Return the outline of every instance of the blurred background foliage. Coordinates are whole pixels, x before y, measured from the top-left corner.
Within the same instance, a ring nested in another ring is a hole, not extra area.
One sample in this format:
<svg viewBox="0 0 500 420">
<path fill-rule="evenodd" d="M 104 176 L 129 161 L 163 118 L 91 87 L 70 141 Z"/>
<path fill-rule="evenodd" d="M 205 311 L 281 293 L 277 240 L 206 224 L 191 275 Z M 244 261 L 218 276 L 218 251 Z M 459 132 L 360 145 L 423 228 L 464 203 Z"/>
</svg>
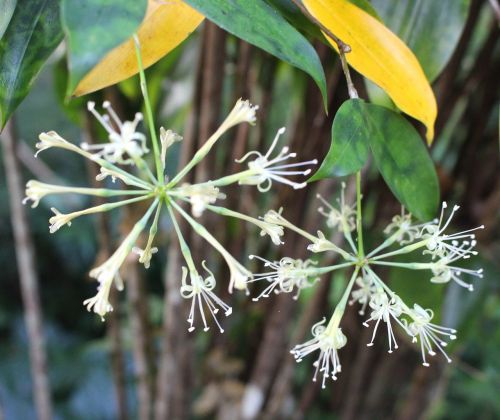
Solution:
<svg viewBox="0 0 500 420">
<path fill-rule="evenodd" d="M 370 331 L 363 330 L 355 307 L 351 308 L 345 322 L 350 344 L 340 352 L 344 368 L 338 381 L 322 390 L 311 381 L 311 365 L 305 362 L 296 366 L 287 350 L 307 333 L 312 322 L 327 313 L 338 299 L 345 279 L 340 275 L 322 279 L 315 289 L 304 291 L 297 303 L 288 294 L 255 303 L 242 296 L 232 296 L 233 316 L 227 319 L 225 334 L 186 331 L 184 306 L 167 310 L 170 265 L 176 264 L 168 247 L 169 224 L 165 219 L 161 245 L 149 271 L 137 270 L 131 261 L 123 274 L 126 280 L 134 272 L 145 289 L 139 294 L 146 312 L 147 341 L 151 345 L 148 376 L 151 405 L 167 400 L 169 418 L 236 418 L 244 392 L 253 386 L 263 391 L 263 405 L 253 416 L 261 418 L 354 419 L 393 418 L 500 419 L 500 367 L 499 234 L 498 95 L 500 67 L 499 30 L 488 1 L 473 0 L 469 10 L 466 26 L 445 68 L 433 85 L 440 106 L 432 154 L 438 172 L 443 200 L 462 204 L 455 227 L 485 224 L 487 229 L 478 236 L 480 256 L 469 261 L 473 267 L 484 266 L 484 279 L 477 281 L 472 295 L 453 283 L 444 287 L 428 284 L 425 278 L 395 269 L 384 273 L 401 297 L 434 308 L 444 325 L 459 328 L 459 337 L 451 348 L 453 364 L 435 359 L 431 368 L 421 367 L 417 348 L 403 341 L 400 350 L 388 356 L 382 339 L 373 348 L 366 348 Z M 240 95 L 261 105 L 257 127 L 234 132 L 217 148 L 216 157 L 195 176 L 226 174 L 243 146 L 263 147 L 281 125 L 288 128 L 286 136 L 301 157 L 323 159 L 329 147 L 331 120 L 348 95 L 336 54 L 319 40 L 315 45 L 324 66 L 329 94 L 328 117 L 322 111 L 322 99 L 314 83 L 303 73 L 206 22 L 190 38 L 146 71 L 158 127 L 162 125 L 185 135 L 185 141 L 169 156 L 171 169 L 183 158 L 182 146 L 189 152 L 202 142 Z M 86 274 L 102 250 L 101 222 L 91 217 L 79 219 L 55 235 L 49 235 L 47 225 L 51 206 L 71 210 L 84 206 L 72 197 L 59 197 L 42 202 L 36 211 L 28 211 L 36 252 L 48 356 L 48 368 L 56 419 L 97 419 L 136 418 L 144 401 L 140 395 L 133 344 L 137 339 L 133 314 L 138 306 L 121 292 L 112 322 L 119 331 L 121 362 L 117 363 L 117 339 L 110 326 L 85 311 L 81 301 L 96 288 Z M 78 157 L 56 151 L 35 160 L 32 156 L 39 132 L 55 129 L 76 144 L 91 133 L 85 103 L 112 98 L 124 115 L 132 115 L 143 104 L 137 76 L 84 98 L 65 100 L 67 73 L 62 46 L 52 55 L 33 88 L 14 114 L 19 140 L 17 150 L 25 179 L 86 186 L 93 173 Z M 5 177 L 0 178 L 0 283 L 0 406 L 6 420 L 35 418 L 22 304 L 18 283 Z M 233 191 L 229 204 L 255 215 L 283 204 L 290 219 L 313 231 L 324 223 L 316 211 L 315 192 L 335 199 L 341 180 L 324 180 L 299 193 L 277 188 L 274 196 L 258 197 L 249 187 Z M 271 258 L 282 256 L 304 257 L 304 245 L 289 233 L 283 250 L 269 250 L 254 232 L 236 222 L 214 219 L 212 228 L 241 258 L 251 252 Z M 399 205 L 377 172 L 369 164 L 364 184 L 364 202 L 368 244 L 377 243 L 384 225 L 399 211 Z M 159 366 L 170 356 L 174 361 L 169 394 L 153 398 Z M 114 212 L 105 221 L 114 242 L 130 215 Z M 357 73 L 354 81 L 363 98 L 374 94 Z M 382 16 L 384 1 L 378 0 L 372 3 Z M 170 355 L 165 355 L 164 342 L 170 342 Z M 200 254 L 200 243 L 192 243 Z"/>
</svg>

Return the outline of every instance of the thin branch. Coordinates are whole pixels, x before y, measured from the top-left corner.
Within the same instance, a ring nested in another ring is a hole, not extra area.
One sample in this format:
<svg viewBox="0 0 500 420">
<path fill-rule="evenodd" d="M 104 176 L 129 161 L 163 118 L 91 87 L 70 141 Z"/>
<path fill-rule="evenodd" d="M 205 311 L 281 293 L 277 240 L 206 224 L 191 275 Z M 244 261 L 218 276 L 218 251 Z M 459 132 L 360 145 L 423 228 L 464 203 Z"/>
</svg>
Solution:
<svg viewBox="0 0 500 420">
<path fill-rule="evenodd" d="M 350 46 L 342 41 L 308 11 L 306 7 L 302 4 L 301 0 L 292 0 L 295 5 L 314 23 L 330 38 L 337 44 L 338 50 L 340 57 L 343 71 L 347 81 L 349 96 L 351 98 L 357 98 L 359 97 L 357 92 L 352 81 L 347 62 L 345 54 L 351 52 L 352 50 Z"/>
<path fill-rule="evenodd" d="M 132 343 L 134 366 L 134 370 L 136 382 L 138 403 L 138 418 L 146 420 L 151 418 L 152 410 L 152 401 L 154 393 L 154 381 L 152 365 L 153 353 L 150 344 L 150 328 L 148 320 L 148 312 L 147 301 L 148 297 L 143 284 L 144 278 L 139 268 L 138 261 L 135 259 L 127 262 L 124 272 L 124 279 L 127 285 L 126 290 L 127 298 L 129 305 L 129 316 L 133 338 Z M 126 219 L 133 218 L 129 210 Z"/>
<path fill-rule="evenodd" d="M 3 156 L 10 199 L 11 220 L 22 296 L 24 307 L 24 314 L 28 337 L 34 397 L 37 415 L 40 420 L 50 420 L 52 416 L 52 407 L 49 381 L 47 373 L 47 359 L 43 329 L 42 313 L 39 295 L 38 278 L 36 267 L 35 252 L 30 228 L 22 201 L 23 195 L 22 178 L 15 145 L 17 141 L 13 118 L 11 118 L 2 134 Z"/>
<path fill-rule="evenodd" d="M 181 354 L 183 359 L 189 358 L 191 354 L 190 340 L 186 336 L 186 327 L 178 318 L 179 314 L 186 308 L 179 292 L 181 273 L 180 267 L 183 263 L 176 235 L 173 231 L 168 249 L 167 264 L 164 274 L 164 282 L 165 288 L 163 310 L 163 324 L 161 334 L 161 348 L 158 360 L 158 371 L 156 381 L 156 390 L 154 408 L 154 419 L 159 420 L 173 417 L 172 413 L 180 411 L 183 405 L 182 401 L 190 397 L 185 395 L 188 390 L 186 384 L 190 383 L 189 372 L 184 372 L 179 359 Z M 198 56 L 193 104 L 186 123 L 179 162 L 180 169 L 187 163 L 195 152 L 199 133 L 199 118 L 201 99 L 201 89 L 205 62 L 204 43 L 200 41 Z M 178 223 L 187 241 L 191 233 L 187 223 L 183 219 Z M 193 182 L 194 170 L 188 176 L 187 182 Z"/>
<path fill-rule="evenodd" d="M 342 50 L 339 51 L 342 67 L 342 69 L 346 79 L 348 89 L 348 93 L 350 98 L 353 99 L 359 98 L 358 92 L 357 91 L 352 81 L 351 77 L 350 72 L 345 54 Z"/>
<path fill-rule="evenodd" d="M 351 52 L 351 47 L 347 44 L 342 41 L 317 19 L 310 13 L 300 0 L 292 0 L 295 5 L 302 11 L 302 13 L 306 16 L 314 23 L 330 38 L 336 43 L 339 50 L 339 52 L 347 53 Z"/>
<path fill-rule="evenodd" d="M 125 369 L 125 364 L 123 350 L 123 342 L 120 330 L 120 318 L 117 310 L 109 314 L 106 324 L 106 331 L 111 344 L 110 358 L 116 396 L 118 417 L 121 420 L 126 420 L 128 416 L 125 377 L 124 373 Z M 96 221 L 96 229 L 98 236 L 99 253 L 96 259 L 99 261 L 107 259 L 111 253 L 112 240 L 109 234 L 109 221 L 107 213 L 102 212 L 97 214 Z M 96 143 L 96 137 L 94 121 L 86 111 L 83 115 L 84 125 L 83 134 L 87 143 L 92 144 Z M 86 159 L 86 168 L 89 181 L 92 187 L 99 187 L 96 177 L 99 173 L 96 166 Z M 118 298 L 116 289 L 112 288 L 110 295 L 111 304 L 116 308 L 118 307 Z M 105 203 L 103 197 L 93 197 L 93 204 L 98 205 Z"/>
</svg>

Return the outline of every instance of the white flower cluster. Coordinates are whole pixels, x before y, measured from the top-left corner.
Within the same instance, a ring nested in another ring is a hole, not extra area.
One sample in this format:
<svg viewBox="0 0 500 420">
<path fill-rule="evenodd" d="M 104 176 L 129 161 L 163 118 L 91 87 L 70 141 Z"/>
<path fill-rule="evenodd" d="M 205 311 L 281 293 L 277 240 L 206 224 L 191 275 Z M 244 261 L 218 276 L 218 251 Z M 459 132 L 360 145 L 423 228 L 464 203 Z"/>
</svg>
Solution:
<svg viewBox="0 0 500 420">
<path fill-rule="evenodd" d="M 114 185 L 119 179 L 121 188 L 83 188 L 52 185 L 33 180 L 27 182 L 25 203 L 31 201 L 34 208 L 48 195 L 77 194 L 104 197 L 120 197 L 119 201 L 111 201 L 104 204 L 65 214 L 52 207 L 53 215 L 50 219 L 50 232 L 54 233 L 80 216 L 107 211 L 142 201 L 150 201 L 146 211 L 110 258 L 101 265 L 91 270 L 89 275 L 98 281 L 98 290 L 95 296 L 84 301 L 84 305 L 102 318 L 113 309 L 109 301 L 109 293 L 113 284 L 120 290 L 123 286 L 119 272 L 128 255 L 133 252 L 139 256 L 139 261 L 148 269 L 153 255 L 159 251 L 154 245 L 162 210 L 166 208 L 174 225 L 186 263 L 180 284 L 181 297 L 192 301 L 188 318 L 189 332 L 195 328 L 195 318 L 200 318 L 205 330 L 209 328 L 209 321 L 205 313 L 207 309 L 222 333 L 223 329 L 216 316 L 220 308 L 227 317 L 232 309 L 215 295 L 216 280 L 214 276 L 203 261 L 202 266 L 209 275 L 205 278 L 198 273 L 188 245 L 184 240 L 177 221 L 178 216 L 186 220 L 193 230 L 219 252 L 229 267 L 230 274 L 229 289 L 247 290 L 247 284 L 253 281 L 254 275 L 237 261 L 205 227 L 193 218 L 199 218 L 206 210 L 225 216 L 238 218 L 251 223 L 260 229 L 261 236 L 268 236 L 276 246 L 282 244 L 283 227 L 262 219 L 254 218 L 214 204 L 227 196 L 220 189 L 231 184 L 256 185 L 260 191 L 268 191 L 274 180 L 296 188 L 302 188 L 306 184 L 290 180 L 287 176 L 308 175 L 310 170 L 289 170 L 293 168 L 314 165 L 316 161 L 284 163 L 297 155 L 284 147 L 276 157 L 270 158 L 284 129 L 279 130 L 267 153 L 263 155 L 256 151 L 248 153 L 241 161 L 255 155 L 256 159 L 248 162 L 248 169 L 218 179 L 195 184 L 181 182 L 185 175 L 203 159 L 225 132 L 236 125 L 243 123 L 255 124 L 257 107 L 246 100 L 238 100 L 233 109 L 217 130 L 194 155 L 192 159 L 170 180 L 165 177 L 165 161 L 168 149 L 183 138 L 169 129 L 160 128 L 159 143 L 153 130 L 151 138 L 156 173 L 149 167 L 147 137 L 137 129 L 143 118 L 141 114 L 136 114 L 133 121 L 122 121 L 108 102 L 102 103 L 106 113 L 101 116 L 93 102 L 89 102 L 88 109 L 107 132 L 107 141 L 97 144 L 82 143 L 79 147 L 64 139 L 55 132 L 42 133 L 36 147 L 39 153 L 50 148 L 61 148 L 74 152 L 99 165 L 100 172 L 96 180 L 104 182 L 110 178 Z M 294 278 L 292 286 L 300 290 L 309 284 L 306 277 Z M 149 235 L 144 248 L 135 245 L 149 224 Z M 192 218 L 181 206 L 182 201 L 191 205 Z M 303 268 L 307 269 L 309 263 L 302 263 Z M 287 290 L 284 280 L 282 287 Z"/>
<path fill-rule="evenodd" d="M 52 131 L 40 134 L 37 154 L 50 148 L 61 148 L 78 154 L 98 165 L 100 170 L 97 180 L 108 184 L 103 188 L 85 188 L 52 185 L 33 180 L 27 183 L 25 201 L 36 207 L 45 196 L 70 193 L 120 199 L 71 213 L 63 213 L 54 207 L 49 229 L 52 234 L 81 216 L 111 210 L 140 202 L 148 202 L 147 209 L 109 259 L 89 272 L 98 282 L 97 295 L 84 301 L 85 306 L 102 318 L 113 309 L 108 299 L 112 285 L 122 290 L 120 268 L 131 252 L 137 254 L 140 261 L 147 269 L 158 249 L 154 244 L 163 208 L 167 211 L 174 227 L 186 265 L 183 269 L 179 287 L 180 295 L 191 302 L 188 318 L 188 331 L 194 331 L 196 319 L 208 330 L 211 317 L 221 332 L 225 331 L 217 317 L 220 310 L 227 317 L 233 310 L 215 294 L 216 279 L 203 260 L 201 264 L 207 276 L 200 274 L 179 226 L 179 217 L 222 256 L 229 269 L 229 291 L 236 289 L 248 291 L 248 285 L 256 283 L 264 286 L 254 301 L 280 293 L 295 293 L 292 299 L 298 299 L 302 290 L 313 287 L 323 275 L 342 269 L 353 270 L 350 279 L 328 323 L 325 319 L 312 327 L 312 339 L 296 346 L 292 352 L 298 362 L 318 350 L 313 381 L 321 374 L 323 388 L 327 379 L 336 379 L 342 368 L 338 351 L 347 344 L 347 338 L 340 326 L 347 304 L 359 303 L 361 316 L 367 314 L 364 326 L 373 326 L 373 336 L 368 346 L 372 346 L 381 323 L 385 323 L 389 353 L 398 348 L 397 332 L 393 328 L 394 323 L 420 347 L 423 365 L 429 366 L 428 357 L 440 352 L 450 361 L 445 349 L 448 340 L 456 339 L 456 331 L 433 323 L 434 312 L 413 302 L 409 307 L 376 273 L 376 266 L 398 267 L 415 270 L 429 270 L 431 283 L 456 283 L 472 291 L 473 285 L 461 277 L 466 276 L 481 278 L 483 271 L 462 267 L 460 262 L 477 254 L 474 231 L 484 226 L 452 234 L 446 233 L 459 206 L 454 206 L 449 216 L 445 217 L 447 205 L 443 203 L 440 218 L 427 223 L 413 224 L 410 213 L 395 216 L 384 231 L 388 237 L 370 253 L 364 253 L 362 236 L 360 178 L 357 178 L 357 200 L 355 205 L 347 202 L 344 183 L 336 206 L 319 196 L 322 205 L 318 210 L 326 219 L 326 227 L 343 233 L 348 250 L 333 242 L 321 229 L 315 236 L 294 225 L 282 215 L 282 211 L 269 211 L 258 219 L 215 204 L 227 197 L 221 189 L 231 184 L 254 185 L 262 192 L 267 192 L 275 181 L 298 189 L 307 185 L 288 177 L 308 175 L 316 161 L 285 163 L 297 155 L 284 146 L 273 158 L 273 153 L 284 130 L 280 129 L 265 155 L 253 150 L 236 162 L 247 162 L 247 169 L 213 180 L 190 184 L 182 180 L 210 151 L 215 144 L 230 128 L 242 123 L 255 124 L 257 107 L 244 100 L 239 100 L 222 124 L 170 181 L 165 175 L 165 161 L 168 149 L 183 138 L 174 132 L 160 128 L 159 143 L 150 120 L 154 170 L 149 167 L 147 138 L 137 130 L 143 115 L 137 113 L 134 120 L 122 122 L 107 101 L 103 105 L 106 115 L 97 113 L 94 102 L 87 106 L 107 132 L 107 142 L 77 146 Z M 197 220 L 205 211 L 246 221 L 260 229 L 260 236 L 268 236 L 275 245 L 280 245 L 286 228 L 295 232 L 310 241 L 306 249 L 314 254 L 314 259 L 303 260 L 286 257 L 274 262 L 254 255 L 250 256 L 264 263 L 265 271 L 253 275 Z M 318 263 L 325 252 L 333 252 L 344 260 L 340 263 L 324 267 Z M 405 256 L 419 250 L 429 262 L 403 262 L 390 258 Z M 136 245 L 149 224 L 149 235 L 143 249 Z M 182 207 L 182 202 L 190 206 L 192 216 Z M 121 188 L 108 188 L 111 183 L 119 184 Z M 393 251 L 385 252 L 390 246 L 398 246 Z"/>
<path fill-rule="evenodd" d="M 352 268 L 353 272 L 350 280 L 326 327 L 325 320 L 312 327 L 312 339 L 295 347 L 292 352 L 299 363 L 309 353 L 320 351 L 315 364 L 314 382 L 319 374 L 323 374 L 323 388 L 327 378 L 336 379 L 341 367 L 338 350 L 346 345 L 347 339 L 339 326 L 347 304 L 359 303 L 359 315 L 368 315 L 363 324 L 367 327 L 373 324 L 373 334 L 368 346 L 373 346 L 376 335 L 382 322 L 387 332 L 388 350 L 390 354 L 398 348 L 397 333 L 393 328 L 395 324 L 414 342 L 419 344 L 423 366 L 429 366 L 429 357 L 441 352 L 447 361 L 451 361 L 445 351 L 447 341 L 456 339 L 456 330 L 435 324 L 433 311 L 414 302 L 409 306 L 377 275 L 375 269 L 378 265 L 430 271 L 432 283 L 446 283 L 453 281 L 471 291 L 473 286 L 462 279 L 462 275 L 482 278 L 482 271 L 461 267 L 455 263 L 477 254 L 474 231 L 484 226 L 452 234 L 446 233 L 459 206 L 454 207 L 449 216 L 445 218 L 447 204 L 443 203 L 440 218 L 427 223 L 413 224 L 410 214 L 403 213 L 394 217 L 383 233 L 389 237 L 366 256 L 362 247 L 362 232 L 358 232 L 358 218 L 360 210 L 357 206 L 346 203 L 344 192 L 346 187 L 343 183 L 337 207 L 331 205 L 322 196 L 318 197 L 324 205 L 318 210 L 326 219 L 327 227 L 341 231 L 350 250 L 345 250 L 331 242 L 321 230 L 314 236 L 292 224 L 279 212 L 271 211 L 266 214 L 264 220 L 294 231 L 311 241 L 307 248 L 312 253 L 336 252 L 346 263 L 322 267 L 316 263 L 286 258 L 273 262 L 261 259 L 270 271 L 254 275 L 254 281 L 263 280 L 267 285 L 256 300 L 274 293 L 281 293 L 313 286 L 323 274 L 343 268 Z M 406 255 L 418 250 L 430 259 L 428 263 L 390 261 L 391 257 Z M 382 253 L 383 250 L 395 244 L 399 247 L 393 251 Z M 358 237 L 353 238 L 352 232 Z"/>
</svg>

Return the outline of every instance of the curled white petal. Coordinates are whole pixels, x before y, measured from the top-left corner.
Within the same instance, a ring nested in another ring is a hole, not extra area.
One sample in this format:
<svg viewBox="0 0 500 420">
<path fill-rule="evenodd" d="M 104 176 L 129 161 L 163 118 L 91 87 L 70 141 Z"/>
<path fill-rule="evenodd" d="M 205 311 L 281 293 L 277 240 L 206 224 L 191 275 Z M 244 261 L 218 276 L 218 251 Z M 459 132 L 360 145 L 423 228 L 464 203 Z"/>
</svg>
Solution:
<svg viewBox="0 0 500 420">
<path fill-rule="evenodd" d="M 257 151 L 252 151 L 248 153 L 240 159 L 235 161 L 241 163 L 245 161 L 251 156 L 256 156 L 256 158 L 248 161 L 249 172 L 240 178 L 238 182 L 243 185 L 256 185 L 260 192 L 267 192 L 271 187 L 273 181 L 285 184 L 291 186 L 295 189 L 305 188 L 306 182 L 299 183 L 292 181 L 287 178 L 289 176 L 301 175 L 305 176 L 311 173 L 311 169 L 302 170 L 304 169 L 297 170 L 296 168 L 318 164 L 316 159 L 310 161 L 285 164 L 282 163 L 291 158 L 296 158 L 296 153 L 288 153 L 288 147 L 283 147 L 281 151 L 273 158 L 270 157 L 279 139 L 280 135 L 285 132 L 285 128 L 281 128 L 277 133 L 267 153 L 264 155 Z"/>
</svg>

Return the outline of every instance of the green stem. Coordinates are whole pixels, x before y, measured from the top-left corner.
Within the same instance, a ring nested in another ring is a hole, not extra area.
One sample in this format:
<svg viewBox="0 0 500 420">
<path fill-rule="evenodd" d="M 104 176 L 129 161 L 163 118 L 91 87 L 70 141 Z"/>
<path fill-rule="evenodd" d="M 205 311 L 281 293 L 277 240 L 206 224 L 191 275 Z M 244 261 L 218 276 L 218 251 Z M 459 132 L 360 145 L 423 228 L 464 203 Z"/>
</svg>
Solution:
<svg viewBox="0 0 500 420">
<path fill-rule="evenodd" d="M 158 204 L 156 212 L 151 226 L 149 231 L 149 235 L 147 244 L 145 248 L 146 249 L 150 248 L 153 242 L 155 236 L 157 232 L 158 228 L 159 217 L 161 212 L 162 205 L 162 201 L 161 200 Z"/>
<path fill-rule="evenodd" d="M 361 173 L 359 170 L 356 174 L 356 190 L 357 204 L 356 208 L 357 212 L 357 228 L 358 250 L 358 256 L 360 260 L 364 258 L 363 236 L 362 223 L 362 218 L 361 195 Z"/>
<path fill-rule="evenodd" d="M 408 253 L 412 252 L 417 249 L 424 247 L 428 243 L 428 239 L 424 239 L 424 240 L 406 246 L 397 250 L 388 253 L 375 256 L 370 258 L 370 262 L 371 262 L 389 257 L 396 255 Z"/>
<path fill-rule="evenodd" d="M 370 263 L 374 265 L 390 266 L 410 269 L 415 270 L 423 270 L 432 269 L 437 264 L 433 263 L 403 263 L 384 261 L 371 261 Z"/>
<path fill-rule="evenodd" d="M 299 234 L 307 239 L 314 244 L 319 238 L 298 227 L 288 221 L 288 220 L 281 216 L 280 221 L 272 222 L 285 227 Z M 353 260 L 353 257 L 347 252 L 330 241 L 327 241 L 332 245 L 332 250 L 340 254 L 344 259 L 349 260 Z"/>
<path fill-rule="evenodd" d="M 172 207 L 168 201 L 166 204 L 179 241 L 181 251 L 187 264 L 190 271 L 194 273 L 197 273 L 193 258 L 189 248 L 183 236 L 179 226 L 176 220 L 175 214 L 174 213 Z"/>
<path fill-rule="evenodd" d="M 138 197 L 116 202 L 103 204 L 92 207 L 82 210 L 70 213 L 66 216 L 71 216 L 71 220 L 77 217 L 84 215 L 92 214 L 100 212 L 106 212 L 122 206 L 146 200 L 153 197 L 155 195 L 151 193 L 149 194 Z"/>
<path fill-rule="evenodd" d="M 160 152 L 158 140 L 157 138 L 152 109 L 147 89 L 147 85 L 142 60 L 139 41 L 137 35 L 134 35 L 134 42 L 140 79 L 140 85 L 144 100 L 147 121 L 152 141 L 158 182 L 162 184 L 163 180 L 162 166 L 160 158 Z"/>
<path fill-rule="evenodd" d="M 243 171 L 217 179 L 218 180 L 209 181 L 203 184 L 207 184 L 208 184 L 212 186 L 217 186 L 217 187 L 229 185 L 239 181 L 240 179 L 254 175 L 257 171 L 249 169 L 244 171 Z"/>
<path fill-rule="evenodd" d="M 368 266 L 366 268 L 368 274 L 370 274 L 377 283 L 380 287 L 381 286 L 392 299 L 396 299 L 397 295 L 388 287 L 386 283 L 382 281 L 378 275 Z M 411 309 L 406 305 L 402 299 L 399 299 L 399 301 L 404 310 L 405 313 L 411 316 Z"/>
<path fill-rule="evenodd" d="M 350 267 L 356 264 L 356 262 L 346 262 L 348 263 L 343 263 L 335 265 L 328 266 L 316 268 L 309 268 L 305 270 L 303 272 L 309 276 L 319 276 L 340 269 Z"/>
<path fill-rule="evenodd" d="M 339 325 L 345 310 L 345 308 L 353 286 L 358 274 L 360 269 L 358 265 L 356 267 L 343 294 L 343 295 L 336 307 L 332 317 L 329 322 L 326 330 L 332 333 Z"/>
<path fill-rule="evenodd" d="M 76 194 L 103 197 L 123 196 L 130 195 L 145 195 L 149 193 L 144 190 L 118 190 L 102 188 L 91 188 L 69 187 L 60 186 L 56 190 L 48 192 L 45 196 L 51 195 L 64 194 Z"/>
<path fill-rule="evenodd" d="M 109 171 L 113 171 L 122 176 L 128 181 L 122 180 L 122 181 L 131 185 L 138 186 L 136 187 L 147 189 L 145 190 L 150 190 L 154 188 L 154 186 L 143 180 L 120 168 L 103 159 L 99 158 L 93 158 L 91 159 L 102 167 L 109 170 Z"/>
<path fill-rule="evenodd" d="M 244 220 L 257 226 L 261 228 L 268 223 L 247 215 L 228 209 L 224 207 L 210 205 L 208 203 L 205 207 L 211 211 L 217 214 L 224 216 L 237 218 L 241 220 Z M 189 202 L 189 199 L 185 198 L 181 198 L 186 201 Z"/>
<path fill-rule="evenodd" d="M 397 231 L 388 238 L 376 248 L 370 252 L 367 256 L 369 258 L 377 254 L 377 253 L 393 244 L 400 235 L 401 233 L 401 229 L 398 229 Z"/>
<path fill-rule="evenodd" d="M 357 250 L 352 238 L 352 236 L 346 223 L 343 223 L 343 228 L 342 226 L 344 236 L 346 240 L 351 247 L 352 251 L 357 254 Z"/>
<path fill-rule="evenodd" d="M 135 164 L 140 171 L 151 180 L 153 184 L 157 184 L 158 182 L 148 165 L 142 157 L 134 157 L 133 159 Z"/>
</svg>

